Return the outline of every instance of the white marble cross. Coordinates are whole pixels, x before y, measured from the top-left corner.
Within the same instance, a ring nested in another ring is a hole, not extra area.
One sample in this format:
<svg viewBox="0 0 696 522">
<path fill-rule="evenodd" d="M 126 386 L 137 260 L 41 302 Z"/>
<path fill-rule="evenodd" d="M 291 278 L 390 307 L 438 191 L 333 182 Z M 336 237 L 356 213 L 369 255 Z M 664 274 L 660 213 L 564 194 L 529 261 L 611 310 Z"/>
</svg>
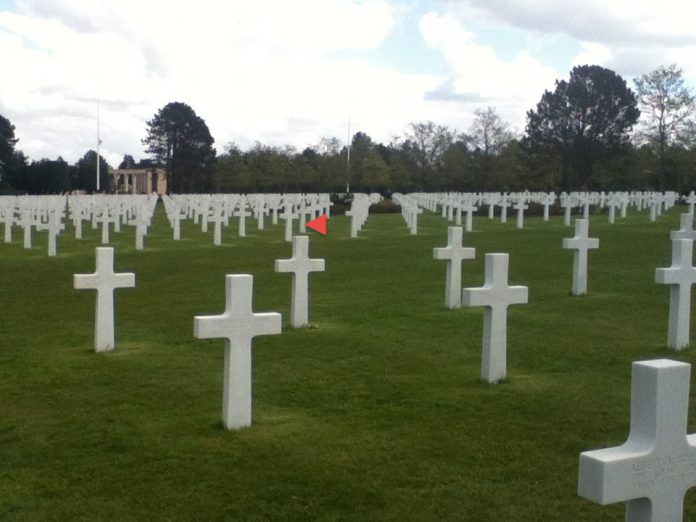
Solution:
<svg viewBox="0 0 696 522">
<path fill-rule="evenodd" d="M 549 194 L 546 194 L 543 198 L 541 202 L 543 206 L 543 221 L 549 221 L 549 210 L 550 206 L 554 204 L 555 200 L 555 196 L 554 192 Z"/>
<path fill-rule="evenodd" d="M 131 220 L 131 224 L 135 224 L 135 246 L 136 250 L 144 250 L 144 238 L 147 233 L 147 229 L 151 222 L 149 217 L 144 210 L 144 206 L 140 206 L 142 207 L 137 211 L 135 218 Z"/>
<path fill-rule="evenodd" d="M 611 225 L 615 223 L 615 211 L 618 206 L 620 206 L 620 203 L 616 197 L 610 197 L 607 202 L 609 208 L 608 213 L 608 221 Z"/>
<path fill-rule="evenodd" d="M 264 230 L 265 226 L 264 220 L 264 216 L 269 214 L 267 209 L 262 202 L 255 210 L 255 217 L 257 220 L 257 230 Z"/>
<path fill-rule="evenodd" d="M 56 256 L 57 250 L 57 238 L 61 231 L 65 229 L 65 226 L 62 222 L 62 216 L 56 211 L 49 214 L 47 223 L 44 228 L 48 231 L 48 256 Z"/>
<path fill-rule="evenodd" d="M 75 201 L 73 208 L 71 205 L 71 219 L 72 219 L 75 232 L 75 239 L 82 239 L 82 219 L 89 219 L 91 213 L 90 212 L 88 207 L 81 204 Z"/>
<path fill-rule="evenodd" d="M 252 216 L 251 212 L 247 211 L 245 202 L 241 202 L 238 209 L 234 212 L 234 216 L 239 218 L 238 233 L 239 237 L 246 237 L 246 217 Z"/>
<path fill-rule="evenodd" d="M 115 348 L 114 333 L 114 308 L 113 291 L 118 288 L 131 288 L 135 286 L 135 275 L 131 273 L 114 273 L 113 268 L 114 249 L 110 247 L 98 247 L 96 251 L 96 271 L 92 274 L 74 274 L 74 289 L 93 289 L 97 291 L 95 322 L 95 351 L 100 352 L 111 351 Z"/>
<path fill-rule="evenodd" d="M 292 241 L 292 220 L 296 217 L 292 210 L 292 204 L 286 202 L 283 213 L 279 217 L 285 221 L 285 241 L 289 242 Z"/>
<path fill-rule="evenodd" d="M 360 226 L 359 227 L 358 210 L 350 210 L 345 212 L 345 216 L 349 217 L 351 218 L 350 235 L 351 238 L 357 238 Z"/>
<path fill-rule="evenodd" d="M 419 208 L 416 204 L 409 212 L 410 220 L 410 235 L 417 235 L 418 231 L 418 215 L 423 213 L 423 210 Z"/>
<path fill-rule="evenodd" d="M 674 240 L 677 239 L 696 239 L 696 231 L 693 230 L 693 214 L 689 213 L 682 213 L 680 216 L 680 228 L 678 231 L 674 231 L 670 232 L 670 239 Z"/>
<path fill-rule="evenodd" d="M 524 226 L 524 210 L 530 208 L 525 203 L 524 198 L 520 198 L 514 207 L 517 211 L 516 228 L 521 230 Z"/>
<path fill-rule="evenodd" d="M 507 196 L 503 196 L 501 200 L 500 200 L 498 204 L 501 208 L 500 222 L 502 223 L 506 223 L 507 221 L 507 210 L 511 205 L 511 204 L 508 199 Z"/>
<path fill-rule="evenodd" d="M 473 228 L 473 213 L 479 209 L 471 202 L 466 202 L 463 208 L 461 205 L 457 207 L 458 211 L 459 220 L 456 224 L 461 225 L 461 212 L 463 209 L 466 213 L 466 217 L 465 226 L 467 232 L 471 232 Z"/>
<path fill-rule="evenodd" d="M 310 259 L 308 252 L 309 240 L 308 236 L 294 236 L 292 239 L 292 255 L 291 259 L 275 260 L 275 272 L 293 272 L 292 285 L 291 316 L 290 321 L 292 328 L 298 328 L 309 325 L 309 315 L 308 278 L 309 272 L 323 272 L 325 269 L 325 259 Z"/>
<path fill-rule="evenodd" d="M 560 205 L 564 210 L 564 226 L 571 226 L 571 215 L 572 209 L 574 205 L 573 198 L 565 194 L 563 194 L 560 199 L 561 202 Z"/>
<path fill-rule="evenodd" d="M 689 203 L 689 213 L 694 214 L 694 206 L 696 203 L 696 194 L 692 190 L 685 200 L 688 205 Z"/>
<path fill-rule="evenodd" d="M 10 204 L 4 209 L 4 213 L 2 215 L 2 219 L 4 222 L 4 243 L 12 243 L 12 231 L 13 223 L 16 221 L 15 216 L 14 204 Z"/>
<path fill-rule="evenodd" d="M 491 197 L 488 202 L 488 218 L 490 219 L 494 219 L 494 215 L 495 209 L 496 200 L 492 197 Z"/>
<path fill-rule="evenodd" d="M 582 497 L 602 505 L 626 501 L 626 522 L 681 522 L 683 518 L 683 498 L 687 490 L 696 485 L 696 434 L 686 435 L 689 393 L 690 364 L 663 359 L 632 363 L 630 432 L 627 441 L 621 446 L 581 453 L 579 461 L 578 494 Z"/>
<path fill-rule="evenodd" d="M 524 286 L 508 286 L 508 271 L 509 255 L 504 253 L 485 254 L 485 281 L 482 288 L 463 288 L 462 301 L 463 306 L 485 306 L 483 337 L 483 352 L 481 378 L 486 382 L 495 383 L 505 378 L 506 370 L 507 310 L 508 306 L 515 304 L 524 304 L 528 302 L 528 288 Z"/>
<path fill-rule="evenodd" d="M 110 215 L 110 211 L 108 205 L 104 205 L 102 208 L 101 214 L 98 216 L 97 221 L 102 223 L 102 229 L 101 244 L 109 244 L 109 225 L 113 220 Z"/>
<path fill-rule="evenodd" d="M 214 233 L 213 242 L 215 246 L 221 246 L 222 242 L 222 224 L 226 221 L 226 217 L 223 209 L 221 205 L 217 205 L 213 207 L 211 216 L 209 214 L 207 221 L 214 223 Z"/>
<path fill-rule="evenodd" d="M 307 207 L 304 203 L 299 205 L 296 209 L 297 214 L 299 219 L 298 230 L 301 234 L 306 233 L 306 229 L 307 215 L 311 212 L 311 208 Z"/>
<path fill-rule="evenodd" d="M 244 274 L 225 276 L 225 310 L 223 314 L 215 316 L 195 316 L 194 321 L 194 337 L 201 339 L 211 339 L 224 338 L 225 342 L 223 405 L 222 419 L 226 429 L 237 429 L 250 426 L 252 417 L 251 390 L 251 341 L 255 336 L 280 334 L 282 324 L 281 313 L 253 313 L 252 308 L 253 284 L 253 276 Z"/>
<path fill-rule="evenodd" d="M 26 249 L 32 249 L 32 226 L 35 222 L 32 211 L 29 209 L 23 209 L 20 214 L 20 217 L 17 222 L 23 229 L 23 247 Z"/>
<path fill-rule="evenodd" d="M 668 335 L 667 347 L 672 349 L 681 350 L 689 345 L 690 329 L 691 287 L 696 281 L 696 268 L 692 267 L 693 240 L 687 239 L 674 239 L 672 243 L 672 265 L 668 268 L 657 268 L 655 277 L 656 283 L 670 285 L 670 297 Z"/>
<path fill-rule="evenodd" d="M 569 249 L 574 250 L 572 295 L 585 295 L 587 292 L 587 276 L 588 254 L 588 249 L 595 249 L 599 247 L 599 239 L 595 238 L 589 238 L 588 233 L 589 221 L 585 219 L 577 219 L 575 222 L 575 236 L 572 238 L 564 238 L 562 244 L 564 249 Z"/>
<path fill-rule="evenodd" d="M 462 225 L 462 204 L 458 203 L 456 206 L 455 221 L 455 225 L 460 226 Z"/>
<path fill-rule="evenodd" d="M 461 267 L 463 259 L 475 259 L 475 249 L 463 247 L 462 244 L 463 231 L 461 227 L 448 227 L 448 234 L 447 247 L 433 248 L 433 255 L 434 259 L 447 261 L 446 272 L 445 301 L 446 308 L 455 309 L 461 307 L 461 290 L 462 286 L 461 279 Z"/>
<path fill-rule="evenodd" d="M 186 218 L 186 214 L 183 208 L 179 207 L 178 203 L 173 203 L 171 213 L 169 217 L 170 223 L 173 233 L 173 240 L 179 241 L 181 238 L 181 221 Z"/>
</svg>

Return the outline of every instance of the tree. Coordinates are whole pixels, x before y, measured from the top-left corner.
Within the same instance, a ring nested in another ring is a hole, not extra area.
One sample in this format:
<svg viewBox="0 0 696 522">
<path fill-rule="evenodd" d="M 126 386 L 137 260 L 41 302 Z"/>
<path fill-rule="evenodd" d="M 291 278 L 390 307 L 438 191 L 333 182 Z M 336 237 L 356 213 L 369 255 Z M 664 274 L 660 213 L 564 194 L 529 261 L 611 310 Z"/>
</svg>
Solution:
<svg viewBox="0 0 696 522">
<path fill-rule="evenodd" d="M 133 156 L 126 154 L 123 158 L 122 162 L 120 163 L 118 168 L 121 169 L 132 169 L 136 168 L 136 163 L 133 157 Z"/>
<path fill-rule="evenodd" d="M 475 165 L 477 190 L 490 189 L 496 185 L 497 180 L 492 179 L 495 175 L 496 166 L 498 157 L 503 149 L 514 137 L 509 125 L 503 121 L 497 113 L 494 107 L 488 107 L 484 110 L 478 108 L 474 113 L 475 117 L 466 140 L 474 147 L 473 157 Z"/>
<path fill-rule="evenodd" d="M 349 184 L 355 188 L 359 186 L 363 179 L 364 163 L 368 156 L 374 145 L 370 136 L 363 132 L 356 132 L 353 136 L 350 149 L 350 158 L 349 171 L 350 173 Z"/>
<path fill-rule="evenodd" d="M 639 140 L 651 145 L 656 155 L 657 165 L 657 182 L 660 189 L 664 188 L 668 160 L 665 156 L 669 146 L 678 141 L 688 140 L 692 133 L 693 123 L 691 119 L 696 109 L 696 103 L 694 97 L 684 83 L 681 70 L 675 64 L 667 66 L 661 66 L 649 73 L 645 74 L 634 80 L 638 101 L 645 115 Z"/>
<path fill-rule="evenodd" d="M 443 184 L 442 188 L 447 191 L 471 191 L 484 190 L 484 187 L 476 183 L 474 177 L 472 157 L 467 144 L 469 139 L 465 136 L 460 136 L 457 140 L 452 143 L 445 152 L 443 156 L 443 163 L 442 178 Z"/>
<path fill-rule="evenodd" d="M 496 108 L 488 106 L 485 110 L 479 109 L 474 111 L 475 118 L 470 128 L 469 135 L 472 145 L 480 150 L 484 156 L 497 156 L 505 145 L 514 138 L 508 124 L 502 120 L 496 112 Z"/>
<path fill-rule="evenodd" d="M 613 71 L 597 66 L 584 65 L 572 68 L 569 81 L 557 81 L 554 92 L 545 91 L 535 110 L 528 111 L 525 144 L 532 156 L 560 156 L 562 169 L 560 183 L 562 190 L 591 188 L 593 171 L 600 162 L 627 151 L 629 143 L 629 133 L 640 115 L 635 97 L 622 78 Z"/>
<path fill-rule="evenodd" d="M 18 140 L 15 136 L 14 132 L 15 128 L 8 119 L 0 115 L 0 180 L 5 179 L 6 174 L 13 164 L 15 151 L 14 148 Z"/>
<path fill-rule="evenodd" d="M 55 161 L 46 159 L 32 162 L 27 168 L 28 188 L 28 192 L 32 194 L 54 194 L 70 191 L 69 166 L 60 156 Z"/>
<path fill-rule="evenodd" d="M 250 171 L 245 160 L 244 155 L 236 143 L 228 143 L 225 152 L 218 157 L 216 161 L 214 174 L 213 191 L 226 193 L 243 192 L 249 192 L 252 185 L 252 180 Z"/>
<path fill-rule="evenodd" d="M 374 192 L 376 191 L 383 192 L 390 186 L 390 171 L 389 167 L 380 154 L 373 148 L 368 151 L 362 165 L 362 172 L 361 185 L 363 189 L 369 192 Z"/>
<path fill-rule="evenodd" d="M 328 137 L 324 136 L 316 146 L 312 147 L 318 154 L 323 155 L 335 155 L 340 153 L 341 147 L 341 141 L 334 136 Z"/>
<path fill-rule="evenodd" d="M 441 170 L 443 163 L 443 156 L 445 152 L 453 142 L 455 133 L 444 126 L 437 125 L 431 121 L 421 123 L 410 123 L 410 131 L 406 135 L 403 147 L 412 157 L 418 172 L 420 190 L 432 190 L 437 188 L 443 183 L 436 179 Z"/>
<path fill-rule="evenodd" d="M 191 107 L 182 102 L 171 102 L 161 109 L 147 124 L 147 136 L 142 143 L 147 146 L 146 152 L 153 155 L 166 169 L 168 180 L 168 192 L 203 192 L 212 189 L 216 153 L 212 145 L 214 141 L 204 120 L 196 115 Z"/>
<path fill-rule="evenodd" d="M 90 149 L 78 161 L 71 180 L 71 188 L 83 190 L 90 192 L 96 191 L 96 163 L 97 155 L 96 151 Z M 100 174 L 99 175 L 100 181 L 99 185 L 101 190 L 108 190 L 110 185 L 109 174 L 110 166 L 103 156 L 99 155 Z"/>
<path fill-rule="evenodd" d="M 15 126 L 11 124 L 10 120 L 0 115 L 0 182 L 6 183 L 18 190 L 27 189 L 24 173 L 24 169 L 26 165 L 26 158 L 22 152 L 15 150 L 15 146 L 18 140 L 15 136 Z"/>
</svg>

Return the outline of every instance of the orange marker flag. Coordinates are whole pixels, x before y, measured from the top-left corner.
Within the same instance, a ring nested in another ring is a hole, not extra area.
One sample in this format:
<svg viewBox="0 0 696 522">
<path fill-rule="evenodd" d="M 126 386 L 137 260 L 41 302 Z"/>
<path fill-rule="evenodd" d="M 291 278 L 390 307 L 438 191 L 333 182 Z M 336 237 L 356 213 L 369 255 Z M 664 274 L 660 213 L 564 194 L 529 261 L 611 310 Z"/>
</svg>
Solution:
<svg viewBox="0 0 696 522">
<path fill-rule="evenodd" d="M 326 235 L 326 225 L 327 219 L 326 215 L 322 215 L 306 223 L 305 226 L 323 235 Z"/>
</svg>

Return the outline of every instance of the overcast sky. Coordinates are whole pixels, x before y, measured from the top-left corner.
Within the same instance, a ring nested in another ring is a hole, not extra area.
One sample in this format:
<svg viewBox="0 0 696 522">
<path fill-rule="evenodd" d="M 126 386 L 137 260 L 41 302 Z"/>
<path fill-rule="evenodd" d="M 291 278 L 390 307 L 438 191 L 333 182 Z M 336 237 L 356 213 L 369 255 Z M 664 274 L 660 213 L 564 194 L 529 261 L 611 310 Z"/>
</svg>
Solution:
<svg viewBox="0 0 696 522">
<path fill-rule="evenodd" d="M 0 0 L 0 61 L 4 73 L 0 84 L 0 113 L 15 125 L 19 148 L 32 159 L 62 157 L 72 163 L 96 145 L 97 102 L 100 98 L 102 153 L 116 167 L 124 154 L 145 158 L 141 140 L 146 134 L 146 121 L 170 101 L 187 102 L 207 123 L 220 154 L 231 141 L 245 150 L 257 141 L 267 145 L 294 145 L 299 151 L 331 135 L 347 142 L 349 117 L 351 133 L 362 131 L 385 144 L 406 131 L 409 123 L 430 120 L 464 132 L 470 126 L 474 109 L 494 106 L 505 120 L 522 132 L 526 113 L 557 80 L 566 78 L 573 65 L 596 64 L 611 68 L 628 80 L 662 65 L 678 63 L 690 86 L 696 85 L 696 2 L 689 0 L 642 1 L 638 0 L 245 0 L 197 0 L 193 2 L 147 0 Z"/>
</svg>

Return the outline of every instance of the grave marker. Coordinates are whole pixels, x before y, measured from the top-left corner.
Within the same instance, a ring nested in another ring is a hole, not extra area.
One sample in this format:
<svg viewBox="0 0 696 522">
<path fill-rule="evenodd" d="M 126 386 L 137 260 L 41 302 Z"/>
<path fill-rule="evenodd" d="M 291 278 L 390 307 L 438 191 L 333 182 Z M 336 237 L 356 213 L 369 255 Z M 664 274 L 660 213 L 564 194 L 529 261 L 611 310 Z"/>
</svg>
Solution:
<svg viewBox="0 0 696 522">
<path fill-rule="evenodd" d="M 291 314 L 290 323 L 293 328 L 299 328 L 309 325 L 309 317 L 308 276 L 310 272 L 323 272 L 325 269 L 325 259 L 310 259 L 308 254 L 309 238 L 306 236 L 294 236 L 292 239 L 292 255 L 291 259 L 275 260 L 275 272 L 290 272 L 293 274 L 292 283 L 292 291 Z"/>
<path fill-rule="evenodd" d="M 670 240 L 681 239 L 696 239 L 696 231 L 693 230 L 693 217 L 694 217 L 692 213 L 682 213 L 680 216 L 680 228 L 678 231 L 674 231 L 670 232 Z"/>
<path fill-rule="evenodd" d="M 239 237 L 246 237 L 246 217 L 251 216 L 251 212 L 246 211 L 246 203 L 241 202 L 238 209 L 233 215 L 239 218 L 238 233 Z"/>
<path fill-rule="evenodd" d="M 672 243 L 672 265 L 668 268 L 657 268 L 655 277 L 656 283 L 670 285 L 670 299 L 667 347 L 672 349 L 681 350 L 689 345 L 690 329 L 691 287 L 696 281 L 696 268 L 692 267 L 693 240 L 687 239 L 674 239 Z"/>
<path fill-rule="evenodd" d="M 572 238 L 563 238 L 563 248 L 574 250 L 572 295 L 585 295 L 587 292 L 587 271 L 588 249 L 595 249 L 599 247 L 599 239 L 595 238 L 589 238 L 588 233 L 589 221 L 585 219 L 577 219 L 575 222 L 575 236 Z"/>
<path fill-rule="evenodd" d="M 96 251 L 96 271 L 92 274 L 74 274 L 74 289 L 93 289 L 97 291 L 95 322 L 95 351 L 100 352 L 111 351 L 115 348 L 114 335 L 114 310 L 113 291 L 118 288 L 131 288 L 135 286 L 135 275 L 131 273 L 114 273 L 113 268 L 114 249 L 110 247 L 98 247 Z"/>
<path fill-rule="evenodd" d="M 486 382 L 495 383 L 505 378 L 506 374 L 507 307 L 514 304 L 524 304 L 528 302 L 528 288 L 524 286 L 508 286 L 508 271 L 509 255 L 503 253 L 485 254 L 485 281 L 482 288 L 463 288 L 462 301 L 463 306 L 485 306 L 483 337 L 483 351 L 481 377 Z"/>
<path fill-rule="evenodd" d="M 285 241 L 289 242 L 292 241 L 292 220 L 296 217 L 292 210 L 292 204 L 286 203 L 284 209 L 283 214 L 280 215 L 280 218 L 285 221 Z"/>
<path fill-rule="evenodd" d="M 626 522 L 681 522 L 683 518 L 683 498 L 687 490 L 696 484 L 696 434 L 686 435 L 690 376 L 690 364 L 663 359 L 632 363 L 630 430 L 628 440 L 621 446 L 581 453 L 579 461 L 578 494 L 582 497 L 602 505 L 626 501 Z"/>
<path fill-rule="evenodd" d="M 507 210 L 511 205 L 506 196 L 503 196 L 501 200 L 500 200 L 498 204 L 501 208 L 500 222 L 502 223 L 506 223 L 507 221 Z"/>
<path fill-rule="evenodd" d="M 254 336 L 281 334 L 281 315 L 277 313 L 252 313 L 253 275 L 226 275 L 225 282 L 225 310 L 223 314 L 215 316 L 195 316 L 194 321 L 194 337 L 201 339 L 211 339 L 224 338 L 225 349 L 223 403 L 223 423 L 226 429 L 238 429 L 251 425 L 251 342 Z"/>
<path fill-rule="evenodd" d="M 517 211 L 516 224 L 516 229 L 522 229 L 524 226 L 524 210 L 530 208 L 525 203 L 525 198 L 520 198 L 514 207 Z"/>
<path fill-rule="evenodd" d="M 466 248 L 462 246 L 463 231 L 461 227 L 448 227 L 448 234 L 447 247 L 433 248 L 433 255 L 434 259 L 447 261 L 446 270 L 445 299 L 445 304 L 448 309 L 455 309 L 461 307 L 461 269 L 462 261 L 466 259 L 474 259 L 475 255 L 475 248 Z"/>
</svg>

